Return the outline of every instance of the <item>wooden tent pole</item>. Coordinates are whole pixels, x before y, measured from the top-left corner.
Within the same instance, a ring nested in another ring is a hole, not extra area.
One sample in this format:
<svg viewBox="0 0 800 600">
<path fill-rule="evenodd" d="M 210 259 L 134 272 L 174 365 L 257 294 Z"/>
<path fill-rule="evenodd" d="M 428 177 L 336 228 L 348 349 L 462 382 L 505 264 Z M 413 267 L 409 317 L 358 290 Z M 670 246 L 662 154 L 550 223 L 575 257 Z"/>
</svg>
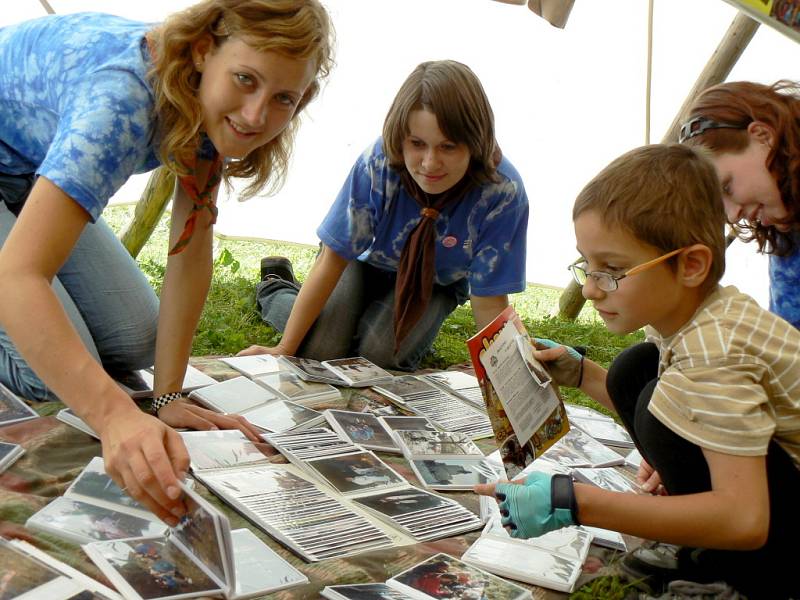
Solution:
<svg viewBox="0 0 800 600">
<path fill-rule="evenodd" d="M 127 227 L 120 235 L 120 240 L 132 257 L 136 258 L 138 254 L 146 243 L 159 221 L 166 207 L 174 192 L 176 179 L 174 173 L 163 167 L 159 167 L 151 173 L 145 189 L 135 208 L 133 217 Z"/>
<path fill-rule="evenodd" d="M 678 137 L 678 132 L 686 111 L 700 92 L 709 87 L 725 80 L 759 27 L 759 22 L 749 17 L 744 12 L 739 12 L 733 20 L 722 40 L 699 76 L 662 140 L 663 143 L 676 142 Z M 585 302 L 581 292 L 581 287 L 571 280 L 559 299 L 559 317 L 564 319 L 573 320 L 577 317 Z"/>
<path fill-rule="evenodd" d="M 759 26 L 759 22 L 746 15 L 745 13 L 739 12 L 734 19 L 722 40 L 695 83 L 662 140 L 663 143 L 676 142 L 678 138 L 678 132 L 687 111 L 699 93 L 709 87 L 725 81 L 730 72 L 755 34 Z"/>
</svg>

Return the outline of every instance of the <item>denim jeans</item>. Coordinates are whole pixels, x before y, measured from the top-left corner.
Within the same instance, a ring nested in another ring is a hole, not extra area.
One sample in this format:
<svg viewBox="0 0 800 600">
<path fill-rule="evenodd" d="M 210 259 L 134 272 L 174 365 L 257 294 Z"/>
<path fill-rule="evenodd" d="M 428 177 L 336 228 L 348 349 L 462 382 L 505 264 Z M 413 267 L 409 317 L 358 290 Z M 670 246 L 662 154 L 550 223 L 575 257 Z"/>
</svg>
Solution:
<svg viewBox="0 0 800 600">
<path fill-rule="evenodd" d="M 800 527 L 800 514 L 797 509 L 797 499 L 800 495 L 800 471 L 786 452 L 774 440 L 769 445 L 766 461 L 770 506 L 770 522 L 768 540 L 765 546 L 757 550 L 744 551 L 683 549 L 678 555 L 679 564 L 684 565 L 692 555 L 690 570 L 697 572 L 697 578 L 708 577 L 723 579 L 751 598 L 786 598 L 797 584 L 793 571 L 794 554 L 786 551 L 795 544 Z M 669 495 L 697 494 L 711 490 L 710 472 L 701 448 L 678 435 L 664 425 L 649 412 L 648 406 L 656 385 L 659 354 L 657 347 L 651 343 L 640 343 L 625 350 L 616 357 L 608 371 L 607 389 L 617 412 L 642 455 L 658 472 Z M 696 523 L 695 527 L 702 528 L 704 523 Z"/>
<path fill-rule="evenodd" d="M 53 280 L 52 286 L 67 315 L 90 354 L 110 372 L 121 372 L 148 367 L 154 363 L 156 329 L 158 316 L 158 300 L 151 286 L 127 251 L 107 224 L 102 218 L 93 224 L 87 224 L 72 252 Z M 54 395 L 28 365 L 7 335 L 4 328 L 0 327 L 0 381 L 16 393 L 28 399 L 47 400 L 55 399 Z M 0 196 L 12 205 L 20 203 L 19 178 L 0 174 Z M 4 202 L 0 202 L 0 247 L 4 243 L 17 219 Z M 5 281 L 3 293 L 9 293 L 11 286 Z"/>
<path fill-rule="evenodd" d="M 458 305 L 467 299 L 465 280 L 447 286 L 434 285 L 431 299 L 424 314 L 400 346 L 398 353 L 394 353 L 395 339 L 393 326 L 396 273 L 384 271 L 354 259 L 349 263 L 315 323 L 296 352 L 297 356 L 321 360 L 358 356 L 362 356 L 384 368 L 405 371 L 416 370 L 422 357 L 430 350 L 443 322 Z M 257 301 L 264 321 L 279 331 L 284 330 L 299 290 L 298 286 L 282 280 L 270 280 L 257 285 Z"/>
</svg>

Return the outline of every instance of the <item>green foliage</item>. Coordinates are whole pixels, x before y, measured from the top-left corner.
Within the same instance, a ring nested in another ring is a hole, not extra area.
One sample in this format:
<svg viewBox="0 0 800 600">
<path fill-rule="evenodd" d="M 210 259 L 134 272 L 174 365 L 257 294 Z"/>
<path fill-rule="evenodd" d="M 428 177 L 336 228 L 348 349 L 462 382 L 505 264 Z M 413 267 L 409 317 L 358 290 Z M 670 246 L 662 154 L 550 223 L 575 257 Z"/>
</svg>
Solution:
<svg viewBox="0 0 800 600">
<path fill-rule="evenodd" d="M 280 341 L 280 334 L 261 321 L 255 302 L 255 283 L 259 280 L 260 258 L 276 254 L 291 259 L 296 276 L 302 281 L 307 275 L 317 255 L 317 247 L 291 243 L 218 238 L 215 243 L 214 273 L 210 290 L 194 341 L 193 350 L 194 355 L 231 355 L 252 344 L 271 346 Z M 530 285 L 525 291 L 512 297 L 512 302 L 532 336 L 553 339 L 567 345 L 586 345 L 590 359 L 605 366 L 623 349 L 643 339 L 641 331 L 622 337 L 609 333 L 593 309 L 586 305 L 574 322 L 555 317 L 561 290 L 545 286 Z M 464 341 L 477 331 L 468 304 L 456 309 L 444 323 L 430 354 L 423 359 L 422 367 L 443 368 L 470 360 Z M 166 212 L 138 257 L 140 266 L 158 293 L 165 271 L 170 213 Z M 119 232 L 132 217 L 133 206 L 110 207 L 103 215 L 112 227 Z M 597 404 L 577 390 L 566 389 L 562 392 L 567 400 L 597 408 Z"/>
<path fill-rule="evenodd" d="M 570 595 L 570 600 L 624 600 L 638 597 L 637 587 L 637 582 L 628 582 L 615 575 L 613 576 L 603 576 L 594 579 Z"/>
</svg>

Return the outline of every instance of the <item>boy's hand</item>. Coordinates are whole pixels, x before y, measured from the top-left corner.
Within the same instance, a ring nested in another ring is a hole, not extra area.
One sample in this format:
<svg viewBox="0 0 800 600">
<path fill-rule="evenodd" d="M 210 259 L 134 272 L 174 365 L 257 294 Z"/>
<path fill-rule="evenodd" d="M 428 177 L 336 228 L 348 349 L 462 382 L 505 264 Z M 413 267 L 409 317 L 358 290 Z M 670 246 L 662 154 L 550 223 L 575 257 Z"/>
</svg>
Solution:
<svg viewBox="0 0 800 600">
<path fill-rule="evenodd" d="M 639 484 L 641 489 L 646 492 L 652 493 L 656 495 L 668 495 L 663 485 L 659 473 L 645 460 L 643 458 L 638 469 L 636 480 Z"/>
<path fill-rule="evenodd" d="M 502 517 L 501 523 L 507 528 L 512 538 L 532 538 L 566 526 L 577 524 L 577 510 L 571 478 L 566 475 L 550 475 L 534 471 L 522 484 L 513 482 L 479 485 L 474 488 L 476 492 L 485 495 L 493 495 L 497 498 Z"/>
<path fill-rule="evenodd" d="M 573 347 L 562 345 L 548 339 L 534 338 L 534 344 L 535 350 L 534 357 L 541 362 L 545 363 L 553 381 L 560 386 L 565 386 L 579 388 L 582 382 L 583 372 L 583 355 Z"/>
</svg>

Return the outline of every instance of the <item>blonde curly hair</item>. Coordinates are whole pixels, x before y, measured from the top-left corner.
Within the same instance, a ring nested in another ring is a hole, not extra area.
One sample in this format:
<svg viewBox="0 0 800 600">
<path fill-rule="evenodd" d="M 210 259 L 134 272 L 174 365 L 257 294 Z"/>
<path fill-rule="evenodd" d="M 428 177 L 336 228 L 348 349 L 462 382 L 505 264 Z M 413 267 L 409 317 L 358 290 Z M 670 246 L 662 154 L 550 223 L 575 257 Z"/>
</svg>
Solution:
<svg viewBox="0 0 800 600">
<path fill-rule="evenodd" d="M 259 51 L 273 51 L 292 58 L 314 60 L 316 67 L 316 76 L 299 103 L 289 125 L 271 141 L 253 151 L 243 159 L 226 161 L 224 172 L 226 183 L 233 177 L 253 179 L 241 196 L 247 199 L 270 184 L 268 191 L 274 191 L 281 186 L 285 178 L 301 111 L 318 94 L 322 80 L 328 75 L 333 65 L 333 30 L 328 13 L 318 0 L 204 0 L 167 18 L 164 23 L 147 34 L 153 50 L 153 66 L 149 73 L 155 96 L 155 109 L 158 116 L 159 156 L 166 167 L 179 174 L 186 174 L 200 144 L 200 131 L 202 124 L 202 109 L 197 96 L 201 74 L 195 70 L 192 58 L 192 44 L 207 34 L 211 35 L 216 47 L 235 36 Z"/>
</svg>

